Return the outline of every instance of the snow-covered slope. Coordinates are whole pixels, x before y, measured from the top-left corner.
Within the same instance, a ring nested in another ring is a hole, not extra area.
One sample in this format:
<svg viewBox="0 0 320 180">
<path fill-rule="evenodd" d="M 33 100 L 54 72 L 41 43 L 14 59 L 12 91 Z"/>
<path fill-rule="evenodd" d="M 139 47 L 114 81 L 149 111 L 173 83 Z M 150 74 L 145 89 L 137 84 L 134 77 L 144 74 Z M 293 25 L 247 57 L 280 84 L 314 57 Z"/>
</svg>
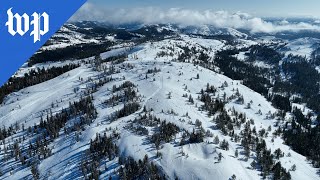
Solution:
<svg viewBox="0 0 320 180">
<path fill-rule="evenodd" d="M 53 36 L 51 39 L 50 44 L 42 47 L 41 50 L 49 50 L 63 48 L 73 45 L 89 43 L 100 43 L 103 41 L 99 40 L 90 38 L 85 36 L 86 35 L 73 30 L 79 28 L 75 26 L 70 24 L 70 25 L 63 26 L 59 31 L 59 32 L 54 35 Z"/>
<path fill-rule="evenodd" d="M 224 134 L 217 128 L 212 116 L 200 108 L 204 104 L 198 98 L 202 89 L 206 88 L 208 83 L 218 90 L 212 98 L 217 99 L 230 98 L 226 103 L 225 108 L 231 117 L 232 111 L 246 114 L 245 121 L 253 120 L 251 128 L 255 127 L 257 131 L 270 128 L 270 132 L 264 137 L 267 147 L 272 152 L 279 148 L 286 155 L 279 159 L 283 167 L 288 170 L 296 164 L 296 171 L 290 171 L 292 179 L 320 179 L 316 169 L 309 164 L 306 158 L 290 149 L 279 136 L 273 136 L 273 132 L 277 130 L 274 124 L 278 121 L 272 116 L 277 110 L 263 96 L 242 85 L 240 81 L 233 80 L 223 75 L 193 64 L 177 62 L 176 60 L 182 51 L 181 47 L 186 46 L 204 50 L 211 56 L 226 46 L 224 41 L 196 38 L 183 35 L 176 39 L 171 39 L 138 45 L 133 48 L 120 48 L 101 54 L 102 59 L 125 52 L 129 54 L 126 61 L 120 64 L 102 63 L 107 68 L 114 67 L 119 72 L 109 75 L 103 74 L 103 72 L 95 69 L 91 58 L 79 62 L 81 66 L 58 77 L 37 85 L 26 88 L 9 95 L 0 107 L 0 126 L 8 127 L 17 123 L 23 124 L 26 128 L 40 123 L 41 118 L 51 113 L 55 114 L 68 107 L 70 102 L 78 101 L 93 84 L 102 75 L 114 79 L 99 87 L 93 94 L 93 103 L 98 114 L 91 124 L 84 126 L 80 133 L 74 132 L 67 134 L 61 129 L 58 137 L 48 144 L 52 149 L 52 155 L 41 160 L 38 166 L 41 179 L 84 179 L 80 169 L 81 164 L 90 146 L 90 141 L 96 137 L 97 133 L 113 134 L 113 130 L 121 135 L 116 141 L 121 155 L 130 156 L 137 160 L 143 159 L 145 155 L 162 170 L 166 177 L 170 179 L 177 177 L 181 179 L 230 179 L 234 175 L 239 179 L 247 180 L 252 179 L 261 179 L 260 171 L 251 167 L 251 163 L 255 158 L 254 151 L 247 161 L 241 143 Z M 191 133 L 195 126 L 197 120 L 201 122 L 203 129 L 211 135 L 204 138 L 204 142 L 191 144 L 179 145 L 183 135 L 182 131 L 176 134 L 172 141 L 162 144 L 158 151 L 148 138 L 155 133 L 155 127 L 146 127 L 149 131 L 148 135 L 139 135 L 127 127 L 133 124 L 134 119 L 144 114 L 144 107 L 149 110 L 149 114 L 172 123 L 182 129 Z M 114 106 L 107 106 L 103 103 L 112 97 L 114 85 L 118 86 L 127 81 L 132 82 L 138 90 L 138 100 L 140 107 L 137 111 L 127 116 L 114 120 L 110 118 L 115 112 L 123 107 L 121 103 Z M 1 179 L 32 179 L 30 168 L 13 159 L 6 161 L 1 161 Z M 104 158 L 98 165 L 101 172 L 100 179 L 119 178 L 117 171 L 120 167 L 117 158 L 111 160 Z M 33 137 L 23 130 L 19 130 L 16 134 L 6 138 L 6 145 L 0 144 L 1 149 L 19 139 L 24 138 L 22 148 L 28 148 L 29 141 L 33 141 Z M 224 150 L 214 143 L 214 137 L 218 137 L 220 141 L 225 140 L 229 143 L 229 150 Z M 237 92 L 243 96 L 244 103 L 240 104 L 231 98 Z M 244 40 L 238 47 L 248 46 L 254 42 Z M 190 103 L 184 95 L 193 97 L 195 103 Z M 245 127 L 241 126 L 235 129 L 235 133 L 239 133 Z M 67 122 L 65 126 L 72 126 L 76 119 Z M 20 73 L 27 72 L 30 68 L 20 69 Z M 158 56 L 163 51 L 169 52 L 164 56 Z M 157 72 L 147 73 L 147 72 L 157 68 Z M 236 151 L 239 151 L 239 156 L 235 157 Z M 39 67 L 49 68 L 44 64 Z M 251 108 L 246 108 L 249 102 Z M 6 156 L 1 152 L 0 157 Z M 160 151 L 161 157 L 157 156 Z M 40 66 L 36 64 L 33 68 Z M 222 159 L 218 160 L 220 154 Z"/>
<path fill-rule="evenodd" d="M 286 46 L 288 48 L 288 52 L 287 50 L 286 55 L 290 54 L 297 55 L 305 57 L 310 58 L 312 52 L 315 50 L 317 44 L 318 45 L 320 41 L 320 40 L 315 38 L 300 38 L 289 42 Z"/>
</svg>

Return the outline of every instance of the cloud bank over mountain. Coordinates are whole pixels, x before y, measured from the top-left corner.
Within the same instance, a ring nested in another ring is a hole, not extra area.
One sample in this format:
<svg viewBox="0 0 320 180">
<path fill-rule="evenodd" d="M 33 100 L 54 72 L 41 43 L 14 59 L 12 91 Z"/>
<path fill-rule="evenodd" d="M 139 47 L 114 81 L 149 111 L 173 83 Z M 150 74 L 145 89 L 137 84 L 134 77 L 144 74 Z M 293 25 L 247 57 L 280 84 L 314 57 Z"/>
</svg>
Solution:
<svg viewBox="0 0 320 180">
<path fill-rule="evenodd" d="M 246 29 L 253 33 L 274 33 L 286 31 L 299 31 L 303 30 L 320 31 L 320 27 L 318 24 L 314 24 L 303 22 L 291 23 L 285 20 L 277 23 L 269 22 L 258 17 L 254 17 L 249 14 L 240 12 L 232 13 L 225 11 L 218 11 L 206 10 L 202 11 L 198 10 L 182 9 L 179 8 L 163 9 L 151 7 L 136 8 L 122 9 L 110 9 L 98 7 L 87 2 L 71 20 L 80 20 L 97 21 L 115 24 L 137 23 L 146 24 L 167 24 L 165 23 L 177 24 L 183 26 L 192 26 L 211 25 L 218 28 L 225 28 Z"/>
</svg>

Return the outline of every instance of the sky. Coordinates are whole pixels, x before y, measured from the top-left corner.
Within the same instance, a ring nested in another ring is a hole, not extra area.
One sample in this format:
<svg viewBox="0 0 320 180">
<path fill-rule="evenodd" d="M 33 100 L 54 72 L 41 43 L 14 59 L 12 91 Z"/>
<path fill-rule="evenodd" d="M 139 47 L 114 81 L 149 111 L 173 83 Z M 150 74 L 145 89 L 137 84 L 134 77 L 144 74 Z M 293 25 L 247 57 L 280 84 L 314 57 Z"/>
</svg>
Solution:
<svg viewBox="0 0 320 180">
<path fill-rule="evenodd" d="M 126 24 L 130 23 L 151 24 L 176 24 L 182 26 L 205 26 L 210 25 L 219 28 L 224 28 L 245 29 L 255 33 L 259 32 L 270 33 L 274 33 L 286 31 L 293 31 L 310 30 L 320 32 L 320 9 L 320 0 L 88 0 L 88 2 L 70 19 L 76 21 L 80 20 L 97 21 L 113 24 Z M 308 22 L 301 20 L 301 22 L 296 22 L 288 21 L 287 17 L 313 17 L 312 22 Z M 267 21 L 265 17 L 279 17 L 280 20 L 276 22 Z"/>
<path fill-rule="evenodd" d="M 287 17 L 290 16 L 315 16 L 320 17 L 320 0 L 88 0 L 89 4 L 90 3 L 109 8 L 132 8 L 149 7 L 153 7 L 165 9 L 172 8 L 180 8 L 198 10 L 211 10 L 218 11 L 222 10 L 232 12 L 237 12 L 239 11 L 249 13 L 256 16 L 272 17 L 277 16 Z"/>
</svg>

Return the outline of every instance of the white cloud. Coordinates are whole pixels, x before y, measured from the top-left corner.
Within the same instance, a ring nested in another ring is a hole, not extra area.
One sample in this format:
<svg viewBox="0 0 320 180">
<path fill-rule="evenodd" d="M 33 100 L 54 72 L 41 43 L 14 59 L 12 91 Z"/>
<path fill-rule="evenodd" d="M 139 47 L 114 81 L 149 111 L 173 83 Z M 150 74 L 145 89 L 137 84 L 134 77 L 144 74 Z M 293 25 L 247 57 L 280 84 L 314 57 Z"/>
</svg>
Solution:
<svg viewBox="0 0 320 180">
<path fill-rule="evenodd" d="M 167 23 L 178 24 L 182 26 L 191 26 L 212 25 L 219 28 L 223 28 L 227 27 L 239 29 L 245 29 L 255 33 L 259 32 L 272 33 L 284 31 L 294 31 L 307 30 L 320 31 L 320 26 L 301 22 L 301 23 L 290 24 L 287 20 L 276 24 L 269 22 L 257 17 L 253 17 L 246 13 L 230 13 L 226 11 L 215 11 L 207 10 L 203 11 L 186 9 L 173 8 L 165 10 L 151 7 L 123 9 L 111 9 L 101 8 L 87 2 L 71 20 L 84 20 L 108 22 L 113 24 L 136 23 L 150 24 Z"/>
</svg>

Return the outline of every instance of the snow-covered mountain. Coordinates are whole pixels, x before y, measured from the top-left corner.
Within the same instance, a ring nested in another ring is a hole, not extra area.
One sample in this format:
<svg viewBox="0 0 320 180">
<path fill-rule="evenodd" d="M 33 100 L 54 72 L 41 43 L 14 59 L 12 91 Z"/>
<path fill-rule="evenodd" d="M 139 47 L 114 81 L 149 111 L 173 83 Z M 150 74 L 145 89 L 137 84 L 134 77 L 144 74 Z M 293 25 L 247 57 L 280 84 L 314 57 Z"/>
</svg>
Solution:
<svg viewBox="0 0 320 180">
<path fill-rule="evenodd" d="M 318 152 L 303 154 L 290 139 L 289 132 L 298 124 L 305 127 L 295 112 L 295 107 L 301 109 L 302 117 L 310 118 L 310 128 L 317 128 L 317 107 L 310 101 L 304 101 L 307 91 L 287 91 L 276 83 L 281 78 L 284 84 L 295 78 L 296 71 L 291 73 L 286 62 L 292 60 L 294 55 L 311 58 L 311 53 L 318 48 L 318 39 L 297 39 L 293 40 L 257 37 L 234 29 L 215 29 L 210 26 L 181 28 L 174 25 L 163 25 L 141 26 L 137 29 L 112 27 L 91 22 L 82 22 L 65 25 L 34 57 L 34 61 L 27 66 L 22 67 L 11 81 L 0 90 L 3 95 L 0 107 L 1 145 L 0 156 L 1 160 L 0 179 L 109 179 L 260 179 L 264 178 L 277 179 L 320 179 L 317 159 L 312 156 Z M 286 112 L 284 100 L 279 103 L 274 99 L 288 96 L 290 109 Z M 318 65 L 315 57 L 305 62 L 315 69 Z M 51 54 L 49 62 L 41 58 L 45 53 Z M 40 78 L 31 78 L 35 74 Z"/>
</svg>

